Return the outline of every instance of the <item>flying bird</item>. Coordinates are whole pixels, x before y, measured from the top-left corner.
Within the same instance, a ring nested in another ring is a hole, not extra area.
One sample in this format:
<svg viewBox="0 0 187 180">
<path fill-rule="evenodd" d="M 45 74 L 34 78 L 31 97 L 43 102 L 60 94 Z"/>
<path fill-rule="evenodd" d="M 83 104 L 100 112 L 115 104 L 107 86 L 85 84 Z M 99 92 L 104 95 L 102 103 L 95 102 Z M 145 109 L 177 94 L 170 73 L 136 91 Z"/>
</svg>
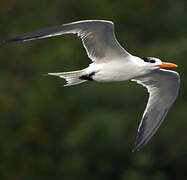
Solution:
<svg viewBox="0 0 187 180">
<path fill-rule="evenodd" d="M 48 73 L 48 75 L 57 76 L 66 80 L 66 86 L 76 85 L 87 81 L 110 82 L 117 82 L 131 80 L 146 87 L 149 93 L 149 98 L 139 126 L 136 140 L 133 152 L 143 147 L 151 138 L 156 132 L 163 121 L 167 113 L 177 97 L 180 84 L 180 77 L 177 72 L 163 69 L 164 68 L 170 68 L 177 67 L 177 65 L 172 63 L 164 62 L 157 58 L 151 57 L 147 57 L 141 58 L 130 54 L 119 44 L 115 37 L 113 22 L 104 20 L 84 20 L 52 27 L 23 34 L 3 41 L 3 43 L 18 41 L 27 41 L 72 33 L 78 35 L 81 39 L 88 56 L 92 61 L 87 68 L 81 70 L 68 72 Z"/>
</svg>

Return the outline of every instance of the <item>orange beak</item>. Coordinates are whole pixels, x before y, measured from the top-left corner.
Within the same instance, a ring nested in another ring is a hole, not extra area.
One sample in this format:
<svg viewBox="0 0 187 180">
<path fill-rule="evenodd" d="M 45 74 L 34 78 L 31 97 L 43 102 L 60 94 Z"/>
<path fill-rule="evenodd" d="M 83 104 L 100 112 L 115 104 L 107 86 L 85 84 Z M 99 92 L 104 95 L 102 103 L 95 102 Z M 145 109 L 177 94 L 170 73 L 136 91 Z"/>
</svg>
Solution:
<svg viewBox="0 0 187 180">
<path fill-rule="evenodd" d="M 162 64 L 161 65 L 157 65 L 158 67 L 163 68 L 171 68 L 178 67 L 178 65 L 172 63 L 162 62 Z"/>
</svg>

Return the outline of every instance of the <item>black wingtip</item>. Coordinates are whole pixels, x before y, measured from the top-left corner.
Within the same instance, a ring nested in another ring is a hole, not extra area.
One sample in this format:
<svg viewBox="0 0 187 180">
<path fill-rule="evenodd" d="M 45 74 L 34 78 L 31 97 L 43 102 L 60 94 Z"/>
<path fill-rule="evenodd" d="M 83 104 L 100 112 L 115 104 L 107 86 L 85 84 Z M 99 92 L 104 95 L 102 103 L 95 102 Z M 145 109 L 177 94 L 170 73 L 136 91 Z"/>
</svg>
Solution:
<svg viewBox="0 0 187 180">
<path fill-rule="evenodd" d="M 3 40 L 0 44 L 3 44 L 11 42 L 19 41 L 19 40 L 15 38 L 11 38 L 13 39 Z"/>
<path fill-rule="evenodd" d="M 146 140 L 145 140 L 141 142 L 137 140 L 136 141 L 136 142 L 133 149 L 132 148 L 132 152 L 138 151 L 146 144 Z"/>
<path fill-rule="evenodd" d="M 20 41 L 24 41 L 32 39 L 33 37 L 27 37 L 27 36 L 23 34 L 23 35 L 18 36 L 5 40 L 2 41 L 2 44 L 14 42 Z M 34 37 L 35 38 L 38 38 L 36 37 L 38 36 Z"/>
<path fill-rule="evenodd" d="M 21 41 L 25 40 L 19 37 L 15 37 L 13 38 L 12 38 L 5 40 L 2 41 L 2 45 L 3 44 L 12 42 Z"/>
<path fill-rule="evenodd" d="M 132 152 L 139 151 L 143 145 L 142 146 L 140 142 L 141 138 L 140 139 L 142 132 L 143 131 L 139 131 L 137 137 L 136 136 L 136 140 L 133 150 L 132 148 Z"/>
<path fill-rule="evenodd" d="M 136 144 L 132 150 L 132 152 L 139 151 L 140 149 Z"/>
</svg>

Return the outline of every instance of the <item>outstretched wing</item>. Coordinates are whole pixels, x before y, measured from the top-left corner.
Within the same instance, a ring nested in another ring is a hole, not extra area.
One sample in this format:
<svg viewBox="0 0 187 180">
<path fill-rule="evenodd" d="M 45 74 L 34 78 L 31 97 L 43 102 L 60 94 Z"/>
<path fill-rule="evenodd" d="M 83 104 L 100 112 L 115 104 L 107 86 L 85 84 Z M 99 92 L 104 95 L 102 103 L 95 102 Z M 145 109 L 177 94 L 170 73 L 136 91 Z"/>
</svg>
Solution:
<svg viewBox="0 0 187 180">
<path fill-rule="evenodd" d="M 118 42 L 115 37 L 114 29 L 114 25 L 111 21 L 97 20 L 87 20 L 83 21 L 78 21 L 73 23 L 65 24 L 40 30 L 27 33 L 20 35 L 10 39 L 2 41 L 4 42 L 4 43 L 16 41 L 27 41 L 31 40 L 44 38 L 61 35 L 70 33 L 77 34 L 81 37 L 84 46 L 90 59 L 93 61 L 101 60 L 102 59 L 111 60 L 115 57 L 125 57 L 130 56 L 130 54 L 122 48 Z"/>
<path fill-rule="evenodd" d="M 140 124 L 138 130 L 137 138 L 136 141 L 135 146 L 133 150 L 134 151 L 138 150 L 147 143 L 156 132 L 163 121 L 167 113 L 174 102 L 178 94 L 178 90 L 180 85 L 180 78 L 178 73 L 177 72 L 161 69 L 160 69 L 153 71 L 151 74 L 134 79 L 131 81 L 135 81 L 140 84 L 144 86 L 148 89 L 149 94 L 149 99 L 145 110 Z"/>
</svg>

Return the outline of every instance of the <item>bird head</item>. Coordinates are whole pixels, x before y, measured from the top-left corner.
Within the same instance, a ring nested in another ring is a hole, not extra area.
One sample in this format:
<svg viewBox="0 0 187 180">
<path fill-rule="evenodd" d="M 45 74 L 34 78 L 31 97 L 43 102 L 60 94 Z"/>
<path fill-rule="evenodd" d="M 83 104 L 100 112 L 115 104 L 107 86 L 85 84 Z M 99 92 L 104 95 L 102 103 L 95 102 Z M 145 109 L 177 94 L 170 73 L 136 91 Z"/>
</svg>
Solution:
<svg viewBox="0 0 187 180">
<path fill-rule="evenodd" d="M 147 64 L 145 65 L 154 68 L 152 69 L 159 68 L 170 68 L 177 67 L 179 66 L 173 63 L 165 62 L 164 62 L 157 58 L 151 57 L 145 57 L 141 59 Z"/>
</svg>

